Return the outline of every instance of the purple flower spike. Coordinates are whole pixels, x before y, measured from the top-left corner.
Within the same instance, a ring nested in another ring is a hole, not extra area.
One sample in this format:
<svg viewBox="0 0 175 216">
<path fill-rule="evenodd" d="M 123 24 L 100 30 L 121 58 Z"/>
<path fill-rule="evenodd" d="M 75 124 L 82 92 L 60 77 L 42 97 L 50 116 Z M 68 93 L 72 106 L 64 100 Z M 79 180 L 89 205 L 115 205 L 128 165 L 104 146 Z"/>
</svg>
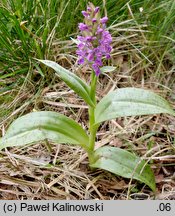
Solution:
<svg viewBox="0 0 175 216">
<path fill-rule="evenodd" d="M 108 17 L 104 17 L 100 19 L 100 21 L 103 25 L 104 24 L 108 21 Z"/>
<path fill-rule="evenodd" d="M 79 28 L 81 32 L 81 33 L 77 38 L 79 42 L 78 44 L 78 48 L 76 52 L 78 56 L 78 64 L 88 64 L 94 71 L 97 77 L 100 73 L 100 67 L 102 67 L 103 66 L 102 59 L 104 57 L 107 59 L 111 58 L 110 57 L 110 53 L 112 49 L 111 45 L 112 39 L 111 35 L 110 35 L 109 31 L 106 30 L 106 23 L 108 19 L 107 17 L 104 17 L 100 19 L 99 8 L 100 7 L 95 7 L 91 2 L 87 8 L 87 11 L 83 11 L 82 13 L 84 16 L 84 23 L 79 23 Z"/>
</svg>

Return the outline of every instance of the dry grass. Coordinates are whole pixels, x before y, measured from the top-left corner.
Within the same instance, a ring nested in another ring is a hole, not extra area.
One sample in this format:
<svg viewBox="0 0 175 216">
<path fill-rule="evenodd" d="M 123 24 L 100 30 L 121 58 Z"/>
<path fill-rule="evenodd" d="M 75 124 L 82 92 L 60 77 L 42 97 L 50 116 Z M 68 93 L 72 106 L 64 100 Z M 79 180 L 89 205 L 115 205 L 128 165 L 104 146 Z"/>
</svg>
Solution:
<svg viewBox="0 0 175 216">
<path fill-rule="evenodd" d="M 67 199 L 81 200 L 88 199 L 119 199 L 123 200 L 130 199 L 175 199 L 175 158 L 174 154 L 175 150 L 174 144 L 175 124 L 175 118 L 167 115 L 154 115 L 156 116 L 134 117 L 120 118 L 102 124 L 98 132 L 97 137 L 96 148 L 105 145 L 115 146 L 127 149 L 144 158 L 150 163 L 156 177 L 157 189 L 155 194 L 146 186 L 136 181 L 122 178 L 101 170 L 90 170 L 86 153 L 80 148 L 75 146 L 55 144 L 51 143 L 52 148 L 51 153 L 46 147 L 45 143 L 38 143 L 28 147 L 12 148 L 1 151 L 0 166 L 0 199 Z M 119 31 L 125 31 L 117 26 L 112 26 L 114 39 L 112 58 L 109 63 L 117 67 L 116 71 L 110 74 L 101 75 L 98 83 L 97 94 L 98 99 L 102 98 L 108 92 L 117 88 L 129 86 L 138 87 L 152 90 L 169 99 L 173 106 L 175 107 L 173 91 L 174 89 L 173 82 L 175 78 L 172 68 L 172 63 L 166 55 L 163 60 L 159 56 L 154 53 L 147 53 L 146 49 L 149 43 L 145 39 L 143 30 L 136 25 L 128 32 L 127 36 L 122 36 Z M 7 127 L 17 116 L 36 110 L 50 110 L 62 113 L 74 119 L 80 123 L 86 128 L 88 124 L 87 105 L 79 98 L 53 73 L 51 81 L 46 83 L 36 91 L 36 87 L 42 85 L 41 81 L 37 80 L 37 70 L 32 75 L 29 73 L 23 86 L 15 92 L 11 91 L 5 93 L 15 95 L 14 99 L 1 105 L 1 109 L 12 109 L 2 120 L 0 124 L 3 136 Z M 74 54 L 75 48 L 71 41 L 60 42 L 56 40 L 53 45 L 54 55 L 54 60 L 63 66 L 73 71 L 89 82 L 89 72 L 87 67 L 79 67 L 76 62 L 76 58 Z M 142 48 L 137 49 L 138 43 Z M 156 48 L 156 41 L 152 47 Z M 159 64 L 154 64 L 155 60 Z"/>
</svg>

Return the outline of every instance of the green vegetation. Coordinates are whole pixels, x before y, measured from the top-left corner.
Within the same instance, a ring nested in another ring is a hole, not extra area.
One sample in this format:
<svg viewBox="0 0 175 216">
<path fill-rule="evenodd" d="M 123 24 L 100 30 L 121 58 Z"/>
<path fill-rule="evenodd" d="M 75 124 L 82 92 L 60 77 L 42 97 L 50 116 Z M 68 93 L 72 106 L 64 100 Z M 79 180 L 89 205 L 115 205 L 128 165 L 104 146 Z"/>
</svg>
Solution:
<svg viewBox="0 0 175 216">
<path fill-rule="evenodd" d="M 76 36 L 77 28 L 77 24 L 81 19 L 81 11 L 85 6 L 87 1 L 70 0 L 66 1 L 50 0 L 35 0 L 31 1 L 19 0 L 1 0 L 0 5 L 0 53 L 1 71 L 0 78 L 3 79 L 20 74 L 26 74 L 29 69 L 30 64 L 35 65 L 33 58 L 48 59 L 52 59 L 54 54 L 52 51 L 52 46 L 55 40 L 61 40 L 70 39 L 70 36 Z M 144 54 L 148 56 L 150 62 L 160 64 L 168 54 L 174 61 L 174 51 L 172 47 L 175 35 L 174 31 L 175 9 L 175 2 L 158 0 L 153 2 L 150 0 L 146 1 L 140 0 L 126 1 L 128 0 L 108 0 L 105 5 L 105 1 L 92 0 L 95 5 L 100 5 L 103 9 L 104 13 L 107 12 L 109 17 L 109 23 L 111 28 L 117 25 L 120 29 L 115 33 L 118 34 L 126 35 L 133 31 L 137 28 L 137 32 L 141 31 L 142 41 L 138 41 L 136 46 L 139 49 L 144 46 Z"/>
</svg>

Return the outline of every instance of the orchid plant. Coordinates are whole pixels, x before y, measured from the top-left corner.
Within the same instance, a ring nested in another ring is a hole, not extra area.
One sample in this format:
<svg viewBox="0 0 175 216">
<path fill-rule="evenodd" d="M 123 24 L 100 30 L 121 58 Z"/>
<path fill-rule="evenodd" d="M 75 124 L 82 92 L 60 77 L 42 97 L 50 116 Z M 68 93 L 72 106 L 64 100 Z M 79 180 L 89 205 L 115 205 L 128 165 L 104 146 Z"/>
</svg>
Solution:
<svg viewBox="0 0 175 216">
<path fill-rule="evenodd" d="M 84 23 L 79 24 L 80 35 L 74 40 L 77 44 L 78 63 L 87 65 L 92 70 L 91 77 L 91 81 L 90 85 L 71 72 L 52 61 L 46 60 L 38 60 L 38 61 L 55 70 L 62 80 L 79 96 L 87 103 L 89 107 L 88 111 L 89 115 L 89 129 L 87 133 L 80 125 L 70 118 L 58 113 L 49 111 L 42 111 L 30 113 L 19 118 L 12 123 L 4 136 L 0 141 L 0 149 L 15 146 L 20 146 L 43 140 L 50 140 L 56 143 L 67 143 L 81 146 L 87 152 L 89 160 L 90 167 L 103 169 L 126 178 L 132 178 L 146 184 L 155 192 L 155 180 L 153 172 L 147 162 L 126 150 L 120 148 L 108 146 L 104 146 L 96 149 L 95 146 L 96 134 L 99 127 L 104 121 L 110 120 L 119 117 L 164 113 L 175 115 L 175 113 L 167 101 L 158 95 L 150 91 L 136 88 L 121 88 L 109 93 L 105 96 L 97 104 L 96 97 L 96 86 L 99 75 L 105 71 L 111 70 L 115 68 L 109 66 L 103 67 L 103 58 L 109 59 L 112 48 L 111 46 L 112 38 L 109 32 L 106 28 L 107 17 L 100 18 L 100 8 L 95 6 L 91 3 L 89 3 L 86 11 L 82 11 L 84 18 Z"/>
</svg>

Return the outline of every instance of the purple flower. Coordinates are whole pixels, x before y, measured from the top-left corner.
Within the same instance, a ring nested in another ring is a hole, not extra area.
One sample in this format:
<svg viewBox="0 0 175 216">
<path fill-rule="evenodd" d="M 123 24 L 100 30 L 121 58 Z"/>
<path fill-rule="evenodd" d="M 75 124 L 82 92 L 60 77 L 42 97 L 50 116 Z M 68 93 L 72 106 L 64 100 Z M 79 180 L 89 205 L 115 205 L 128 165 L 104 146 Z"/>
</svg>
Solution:
<svg viewBox="0 0 175 216">
<path fill-rule="evenodd" d="M 87 42 L 91 42 L 93 39 L 93 37 L 92 36 L 89 36 L 85 37 L 85 38 Z"/>
<path fill-rule="evenodd" d="M 100 19 L 100 21 L 103 25 L 104 24 L 108 21 L 108 17 L 104 17 Z"/>
<path fill-rule="evenodd" d="M 98 26 L 97 30 L 97 34 L 99 34 L 103 32 L 104 30 L 105 29 L 101 28 Z"/>
<path fill-rule="evenodd" d="M 90 8 L 88 5 L 87 10 L 88 12 L 92 12 L 91 6 Z"/>
<path fill-rule="evenodd" d="M 92 20 L 93 23 L 97 22 L 97 20 L 98 19 L 94 18 Z"/>
<path fill-rule="evenodd" d="M 108 19 L 107 17 L 104 17 L 100 19 L 100 12 L 99 7 L 94 7 L 93 3 L 89 3 L 89 6 L 87 7 L 87 11 L 81 11 L 84 16 L 84 23 L 80 23 L 79 26 L 80 32 L 81 30 L 81 35 L 77 37 L 77 38 L 79 42 L 77 52 L 76 52 L 78 56 L 78 63 L 81 64 L 88 64 L 94 71 L 97 76 L 100 74 L 100 68 L 103 64 L 102 62 L 102 58 L 105 57 L 108 59 L 110 58 L 110 53 L 112 49 L 111 45 L 112 39 L 111 35 L 110 35 L 109 31 L 106 30 L 106 23 Z"/>
<path fill-rule="evenodd" d="M 94 12 L 95 14 L 99 12 L 100 8 L 98 7 L 97 6 L 94 10 Z"/>
<path fill-rule="evenodd" d="M 78 64 L 84 64 L 84 58 L 82 58 L 78 60 Z"/>
<path fill-rule="evenodd" d="M 82 31 L 88 30 L 88 26 L 87 25 L 83 23 L 79 23 L 79 26 L 78 26 L 81 32 Z"/>
<path fill-rule="evenodd" d="M 106 59 L 110 59 L 111 58 L 110 54 L 106 54 Z"/>
<path fill-rule="evenodd" d="M 82 11 L 82 13 L 84 17 L 88 17 L 89 15 L 90 14 L 86 11 Z"/>
<path fill-rule="evenodd" d="M 96 63 L 92 64 L 92 66 L 93 70 L 94 69 L 96 75 L 97 77 L 100 73 L 101 72 L 100 69 Z"/>
<path fill-rule="evenodd" d="M 94 59 L 94 53 L 93 52 L 89 52 L 87 56 L 87 60 L 90 62 L 92 62 Z"/>
</svg>

